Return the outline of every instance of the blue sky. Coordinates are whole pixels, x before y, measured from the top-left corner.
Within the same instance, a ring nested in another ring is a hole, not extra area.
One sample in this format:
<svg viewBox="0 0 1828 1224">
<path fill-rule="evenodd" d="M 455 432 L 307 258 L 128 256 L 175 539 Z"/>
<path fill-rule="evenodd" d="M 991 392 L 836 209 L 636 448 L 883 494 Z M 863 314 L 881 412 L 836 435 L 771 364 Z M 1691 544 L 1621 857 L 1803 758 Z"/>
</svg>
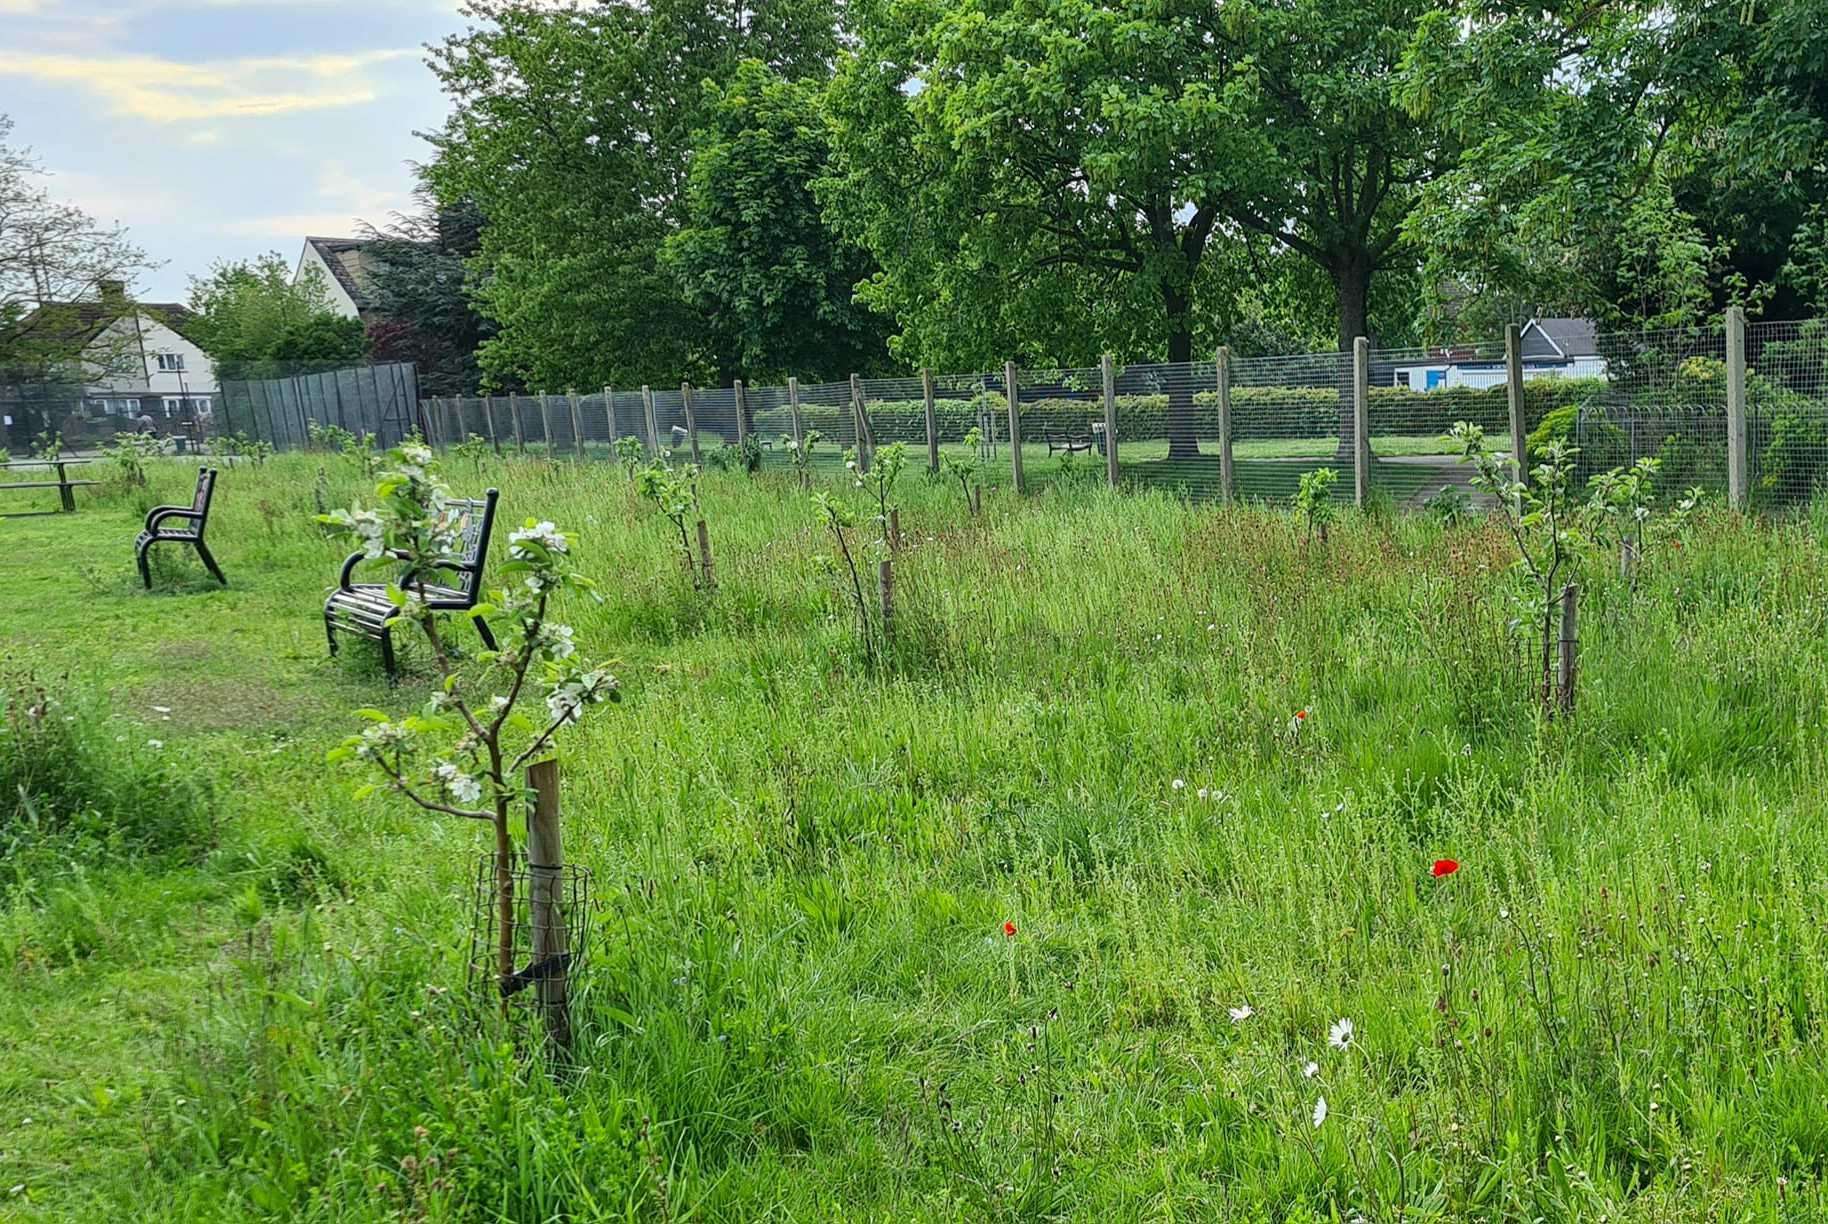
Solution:
<svg viewBox="0 0 1828 1224">
<path fill-rule="evenodd" d="M 160 267 L 142 276 L 135 288 L 144 300 L 184 300 L 188 281 L 215 260 L 250 257 L 272 249 L 294 261 L 305 234 L 351 235 L 359 218 L 384 225 L 391 210 L 409 207 L 413 179 L 408 162 L 425 157 L 426 146 L 412 133 L 437 127 L 447 109 L 423 58 L 423 45 L 464 27 L 457 0 L 0 0 L 0 111 L 14 119 L 11 143 L 30 146 L 50 172 L 50 190 L 102 219 L 122 221 Z"/>
</svg>

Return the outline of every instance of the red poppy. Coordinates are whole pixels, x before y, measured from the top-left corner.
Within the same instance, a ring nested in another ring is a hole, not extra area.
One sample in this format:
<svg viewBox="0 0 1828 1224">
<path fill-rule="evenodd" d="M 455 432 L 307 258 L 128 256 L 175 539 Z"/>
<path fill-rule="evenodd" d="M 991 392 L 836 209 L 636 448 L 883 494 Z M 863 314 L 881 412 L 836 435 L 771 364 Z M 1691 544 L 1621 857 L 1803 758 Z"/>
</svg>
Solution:
<svg viewBox="0 0 1828 1224">
<path fill-rule="evenodd" d="M 1012 921 L 1006 921 L 1003 925 L 1003 932 L 1006 938 L 1013 938 L 1017 933 L 1017 925 Z"/>
<path fill-rule="evenodd" d="M 1438 859 L 1432 864 L 1431 873 L 1433 877 L 1439 878 L 1451 875 L 1457 872 L 1460 868 L 1459 861 L 1452 859 Z"/>
<path fill-rule="evenodd" d="M 1297 721 L 1305 721 L 1308 716 L 1308 710 L 1302 709 L 1297 711 L 1294 716 Z"/>
</svg>

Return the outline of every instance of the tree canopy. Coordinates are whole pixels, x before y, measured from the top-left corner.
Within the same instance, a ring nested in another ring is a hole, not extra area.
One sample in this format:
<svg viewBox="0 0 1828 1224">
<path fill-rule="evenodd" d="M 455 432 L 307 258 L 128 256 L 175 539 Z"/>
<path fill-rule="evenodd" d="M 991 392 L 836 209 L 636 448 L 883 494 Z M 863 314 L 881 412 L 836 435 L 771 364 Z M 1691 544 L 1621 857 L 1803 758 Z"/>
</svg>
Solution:
<svg viewBox="0 0 1828 1224">
<path fill-rule="evenodd" d="M 477 303 L 500 329 L 481 347 L 484 370 L 541 388 L 711 377 L 729 367 L 728 333 L 688 302 L 677 277 L 661 262 L 661 246 L 690 219 L 686 193 L 693 133 L 705 126 L 712 103 L 703 83 L 731 79 L 743 58 L 756 58 L 787 81 L 823 77 L 836 52 L 835 19 L 829 0 L 793 0 L 749 10 L 685 0 L 553 9 L 499 0 L 477 0 L 465 8 L 474 24 L 433 49 L 432 66 L 454 106 L 453 115 L 435 138 L 428 178 L 441 200 L 474 200 L 486 221 L 474 266 Z"/>
<path fill-rule="evenodd" d="M 191 280 L 189 305 L 195 316 L 187 330 L 190 338 L 209 355 L 221 378 L 264 377 L 362 360 L 369 352 L 361 321 L 334 313 L 321 274 L 310 268 L 295 283 L 288 263 L 275 252 L 250 261 L 217 262 L 206 276 Z"/>
<path fill-rule="evenodd" d="M 686 189 L 686 225 L 665 242 L 665 262 L 680 279 L 686 299 L 725 335 L 729 361 L 747 377 L 838 379 L 853 373 L 876 373 L 887 359 L 888 320 L 855 301 L 854 288 L 876 271 L 866 251 L 832 234 L 814 194 L 813 183 L 826 173 L 829 151 L 818 83 L 782 79 L 757 60 L 742 62 L 727 83 L 708 82 L 706 123 L 696 133 Z"/>
</svg>

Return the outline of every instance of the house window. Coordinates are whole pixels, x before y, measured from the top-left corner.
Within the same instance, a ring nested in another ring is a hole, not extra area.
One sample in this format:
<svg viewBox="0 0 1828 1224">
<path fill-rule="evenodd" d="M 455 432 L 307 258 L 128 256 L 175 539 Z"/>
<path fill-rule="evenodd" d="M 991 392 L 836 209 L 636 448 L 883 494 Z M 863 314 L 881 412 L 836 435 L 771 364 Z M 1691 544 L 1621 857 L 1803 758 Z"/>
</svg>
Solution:
<svg viewBox="0 0 1828 1224">
<path fill-rule="evenodd" d="M 158 370 L 162 372 L 182 372 L 185 368 L 183 355 L 179 353 L 159 353 L 157 357 Z"/>
</svg>

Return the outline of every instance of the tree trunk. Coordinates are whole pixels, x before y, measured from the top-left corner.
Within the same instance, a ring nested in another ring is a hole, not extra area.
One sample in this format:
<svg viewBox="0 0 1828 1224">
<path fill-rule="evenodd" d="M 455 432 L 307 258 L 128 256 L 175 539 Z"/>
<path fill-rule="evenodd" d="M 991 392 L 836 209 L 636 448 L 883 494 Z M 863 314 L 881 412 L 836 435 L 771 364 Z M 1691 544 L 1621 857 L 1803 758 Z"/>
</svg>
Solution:
<svg viewBox="0 0 1828 1224">
<path fill-rule="evenodd" d="M 1191 310 L 1187 294 L 1165 286 L 1162 290 L 1168 323 L 1168 401 L 1166 428 L 1169 445 L 1168 459 L 1194 459 L 1199 455 L 1194 398 L 1194 380 L 1185 366 L 1192 361 L 1193 347 Z"/>
<path fill-rule="evenodd" d="M 1352 354 L 1358 336 L 1368 336 L 1368 297 L 1372 269 L 1368 256 L 1363 250 L 1350 250 L 1337 256 L 1330 271 L 1335 284 L 1338 304 L 1338 351 L 1342 354 L 1338 379 L 1339 442 L 1335 460 L 1345 465 L 1354 462 L 1354 392 L 1352 364 L 1342 356 Z"/>
</svg>

